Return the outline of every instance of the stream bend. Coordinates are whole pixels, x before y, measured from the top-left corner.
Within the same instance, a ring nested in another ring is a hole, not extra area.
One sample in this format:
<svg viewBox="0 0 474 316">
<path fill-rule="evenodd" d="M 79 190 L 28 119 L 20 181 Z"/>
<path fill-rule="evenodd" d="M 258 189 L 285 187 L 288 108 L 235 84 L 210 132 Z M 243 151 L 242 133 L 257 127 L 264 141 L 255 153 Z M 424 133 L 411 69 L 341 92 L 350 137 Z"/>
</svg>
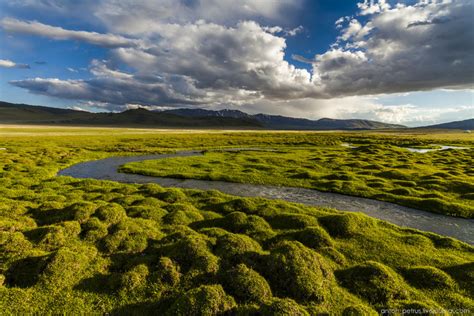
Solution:
<svg viewBox="0 0 474 316">
<path fill-rule="evenodd" d="M 202 155 L 202 151 L 182 151 L 172 154 L 151 155 L 120 157 L 114 157 L 98 160 L 79 163 L 60 171 L 58 176 L 70 176 L 76 178 L 87 178 L 116 181 L 126 183 L 156 183 L 164 187 L 170 187 L 206 190 L 218 190 L 224 193 L 244 197 L 261 197 L 271 199 L 279 199 L 313 206 L 328 207 L 346 211 L 358 211 L 375 218 L 387 221 L 400 226 L 413 228 L 455 238 L 470 244 L 474 246 L 474 220 L 453 217 L 410 208 L 387 202 L 335 193 L 323 192 L 312 189 L 278 186 L 237 183 L 218 181 L 156 177 L 118 172 L 119 167 L 127 163 L 148 160 Z"/>
</svg>

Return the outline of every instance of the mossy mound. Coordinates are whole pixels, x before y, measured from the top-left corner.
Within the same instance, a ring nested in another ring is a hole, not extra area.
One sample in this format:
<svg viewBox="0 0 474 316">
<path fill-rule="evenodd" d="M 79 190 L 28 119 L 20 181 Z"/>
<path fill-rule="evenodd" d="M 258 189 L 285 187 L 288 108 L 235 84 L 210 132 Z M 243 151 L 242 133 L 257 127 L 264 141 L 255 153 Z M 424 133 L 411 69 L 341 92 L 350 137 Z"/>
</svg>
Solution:
<svg viewBox="0 0 474 316">
<path fill-rule="evenodd" d="M 361 234 L 376 227 L 376 220 L 373 219 L 365 215 L 357 213 L 345 213 L 345 214 L 325 216 L 319 218 L 319 221 L 329 233 L 333 237 L 349 238 L 356 235 Z"/>
<path fill-rule="evenodd" d="M 99 207 L 95 212 L 94 215 L 96 217 L 103 222 L 110 225 L 111 224 L 116 224 L 122 220 L 127 216 L 125 210 L 121 205 L 113 203 L 107 205 Z"/>
<path fill-rule="evenodd" d="M 151 278 L 152 282 L 160 283 L 158 284 L 162 285 L 167 285 L 171 287 L 176 286 L 179 282 L 182 275 L 180 272 L 180 267 L 168 257 L 160 257 L 158 264 L 156 265 L 155 272 L 152 273 Z"/>
<path fill-rule="evenodd" d="M 261 252 L 262 250 L 260 244 L 251 238 L 245 235 L 228 233 L 223 235 L 217 239 L 215 248 L 215 252 L 219 257 L 226 258 L 233 258 L 244 255 L 249 252 Z"/>
<path fill-rule="evenodd" d="M 131 206 L 126 209 L 127 214 L 129 217 L 150 219 L 160 223 L 162 218 L 169 213 L 165 210 L 159 207 L 141 206 Z"/>
<path fill-rule="evenodd" d="M 273 237 L 275 234 L 272 229 L 270 225 L 266 222 L 264 218 L 256 215 L 248 215 L 244 213 L 240 212 L 231 212 L 224 217 L 215 219 L 208 222 L 208 225 L 204 224 L 206 226 L 220 227 L 230 232 L 235 233 L 248 235 L 253 238 L 260 241 Z"/>
<path fill-rule="evenodd" d="M 211 153 L 190 159 L 210 159 L 195 162 L 196 168 L 217 170 L 215 177 L 234 181 L 239 172 L 229 172 L 229 162 L 241 163 L 249 171 L 238 181 L 302 186 L 370 197 L 386 194 L 384 199 L 414 200 L 408 204 L 424 203 L 442 212 L 470 211 L 470 200 L 463 197 L 470 192 L 470 153 L 466 151 L 439 152 L 428 155 L 413 155 L 407 151 L 398 151 L 396 156 L 381 160 L 382 153 L 395 150 L 381 143 L 396 144 L 389 134 L 368 137 L 354 134 L 256 133 L 227 133 L 163 134 L 159 137 L 142 134 L 112 137 L 48 137 L 47 143 L 40 138 L 1 138 L 2 146 L 10 149 L 0 152 L 0 310 L 7 315 L 91 314 L 188 315 L 311 315 L 329 314 L 370 315 L 388 308 L 474 309 L 474 260 L 472 247 L 454 239 L 399 227 L 358 214 L 258 198 L 239 198 L 214 191 L 167 189 L 155 184 L 133 184 L 55 176 L 58 170 L 82 161 L 138 152 L 160 152 L 163 148 L 249 145 L 286 146 L 278 152 Z M 343 140 L 354 144 L 375 143 L 377 155 L 371 155 L 338 146 Z M 410 180 L 393 180 L 376 175 L 393 168 L 409 175 Z M 406 188 L 413 196 L 398 196 L 394 190 Z M 165 168 L 175 169 L 174 159 L 167 159 Z M 369 183 L 379 183 L 381 189 L 368 188 Z M 306 172 L 305 177 L 291 177 Z"/>
<path fill-rule="evenodd" d="M 172 303 L 171 307 L 167 310 L 166 315 L 197 315 L 208 316 L 222 314 L 229 311 L 236 306 L 235 300 L 230 296 L 226 294 L 221 285 L 204 285 L 202 286 L 188 291 L 179 297 L 176 301 Z"/>
<path fill-rule="evenodd" d="M 69 206 L 68 209 L 70 212 L 74 214 L 73 219 L 81 224 L 87 221 L 90 217 L 96 210 L 98 207 L 95 203 L 87 202 L 78 202 Z"/>
<path fill-rule="evenodd" d="M 156 223 L 143 219 L 126 219 L 109 228 L 107 236 L 103 238 L 101 245 L 105 251 L 109 253 L 116 252 L 128 252 L 126 253 L 140 252 L 146 249 L 148 245 L 148 238 L 153 237 L 155 238 L 161 236 L 159 232 L 156 228 Z"/>
<path fill-rule="evenodd" d="M 265 271 L 262 271 L 269 281 L 273 291 L 277 296 L 290 297 L 300 301 L 313 301 L 320 302 L 326 300 L 333 277 L 333 272 L 322 256 L 306 247 L 301 243 L 294 241 L 286 241 L 278 244 L 270 251 L 270 255 L 266 259 L 267 263 Z"/>
<path fill-rule="evenodd" d="M 43 271 L 47 264 L 48 256 L 32 256 L 17 260 L 11 263 L 9 269 L 6 271 L 5 280 L 6 285 L 22 288 L 30 287 L 36 284 L 38 280 L 40 275 Z"/>
<path fill-rule="evenodd" d="M 325 247 L 333 247 L 333 242 L 330 236 L 325 230 L 318 226 L 314 227 L 310 227 L 295 233 L 294 238 L 308 247 L 312 248 L 317 249 Z"/>
<path fill-rule="evenodd" d="M 376 316 L 380 314 L 376 312 L 376 311 L 366 306 L 362 305 L 353 305 L 355 306 L 350 306 L 344 309 L 342 313 L 342 316 Z"/>
<path fill-rule="evenodd" d="M 65 288 L 70 287 L 79 282 L 84 276 L 84 270 L 86 270 L 90 262 L 97 254 L 97 250 L 93 247 L 88 248 L 83 247 L 79 249 L 74 249 L 62 248 L 53 253 L 46 264 L 39 278 L 41 285 L 54 292 L 60 291 Z"/>
<path fill-rule="evenodd" d="M 186 202 L 187 198 L 187 197 L 181 190 L 172 188 L 167 190 L 161 190 L 157 195 L 156 193 L 157 198 L 167 203 L 171 203 Z"/>
<path fill-rule="evenodd" d="M 272 296 L 271 289 L 265 278 L 255 271 L 249 268 L 244 264 L 240 264 L 233 268 L 222 272 L 223 283 L 225 288 L 228 293 L 235 297 L 238 302 L 245 303 L 260 303 L 269 300 Z"/>
<path fill-rule="evenodd" d="M 409 294 L 409 290 L 401 278 L 390 268 L 378 262 L 369 261 L 369 262 L 343 270 L 336 271 L 336 276 L 340 284 L 348 290 L 375 305 L 382 306 L 393 300 L 403 299 L 407 298 Z"/>
<path fill-rule="evenodd" d="M 134 267 L 128 271 L 122 274 L 120 280 L 120 293 L 122 296 L 131 295 L 139 295 L 142 290 L 146 287 L 147 278 L 149 274 L 149 270 L 147 266 L 143 264 Z"/>
<path fill-rule="evenodd" d="M 159 245 L 158 252 L 160 255 L 168 257 L 176 261 L 184 272 L 191 270 L 194 270 L 205 273 L 216 273 L 219 269 L 219 258 L 210 251 L 211 245 L 210 241 L 204 235 L 196 235 L 194 236 L 187 236 L 175 241 L 161 245 Z"/>
<path fill-rule="evenodd" d="M 319 221 L 315 217 L 303 214 L 278 214 L 267 218 L 267 220 L 273 228 L 278 229 L 298 229 L 305 228 L 311 226 L 317 226 Z"/>
<path fill-rule="evenodd" d="M 434 289 L 441 288 L 452 288 L 456 285 L 454 281 L 448 274 L 441 270 L 434 267 L 428 266 L 420 266 L 416 267 L 411 267 L 403 271 L 403 275 L 408 282 L 412 285 L 418 288 Z"/>
<path fill-rule="evenodd" d="M 108 225 L 102 222 L 97 218 L 91 218 L 88 220 L 82 226 L 82 230 L 81 235 L 84 240 L 92 242 L 95 242 L 107 236 L 108 232 Z"/>
<path fill-rule="evenodd" d="M 277 316 L 309 316 L 310 314 L 303 307 L 293 300 L 288 298 L 282 299 L 276 298 L 269 303 L 262 306 L 260 310 L 261 315 L 268 316 L 272 315 Z"/>
<path fill-rule="evenodd" d="M 188 225 L 194 222 L 203 220 L 204 219 L 203 215 L 198 212 L 199 211 L 194 211 L 192 207 L 189 207 L 188 210 L 182 210 L 181 211 L 182 207 L 174 207 L 170 209 L 176 209 L 171 211 L 162 218 L 162 222 L 167 225 Z"/>
</svg>

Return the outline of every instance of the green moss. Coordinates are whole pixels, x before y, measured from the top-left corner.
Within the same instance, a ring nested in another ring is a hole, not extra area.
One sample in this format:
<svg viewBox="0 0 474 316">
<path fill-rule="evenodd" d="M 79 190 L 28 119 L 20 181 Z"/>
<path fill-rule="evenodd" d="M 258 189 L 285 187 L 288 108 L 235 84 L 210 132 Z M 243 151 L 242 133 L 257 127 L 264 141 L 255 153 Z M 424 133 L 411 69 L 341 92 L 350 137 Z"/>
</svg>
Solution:
<svg viewBox="0 0 474 316">
<path fill-rule="evenodd" d="M 208 316 L 222 314 L 229 311 L 237 305 L 231 296 L 228 296 L 220 285 L 204 285 L 191 290 L 185 293 L 176 300 L 171 306 L 166 313 L 168 315 L 197 315 Z"/>
<path fill-rule="evenodd" d="M 304 307 L 300 305 L 293 300 L 288 298 L 282 299 L 276 298 L 269 303 L 262 306 L 260 310 L 261 315 L 268 316 L 272 315 L 273 316 L 307 316 L 311 315 L 304 309 Z"/>
<path fill-rule="evenodd" d="M 122 296 L 131 295 L 135 295 L 139 293 L 136 293 L 142 291 L 146 286 L 147 280 L 148 274 L 149 276 L 149 271 L 147 266 L 143 264 L 134 267 L 130 270 L 122 274 L 120 281 L 120 291 Z"/>
<path fill-rule="evenodd" d="M 115 224 L 119 222 L 126 217 L 127 217 L 125 210 L 121 205 L 113 203 L 107 205 L 99 207 L 94 214 L 97 218 L 98 218 L 103 222 L 107 224 Z"/>
<path fill-rule="evenodd" d="M 29 256 L 29 257 L 17 260 L 12 263 L 7 271 L 5 276 L 6 280 L 6 284 L 13 287 L 22 287 L 20 288 L 30 287 L 36 284 L 38 280 L 40 275 L 45 268 L 47 263 L 47 256 Z"/>
<path fill-rule="evenodd" d="M 350 306 L 344 309 L 342 313 L 342 316 L 374 316 L 379 315 L 376 311 L 367 306 L 363 305 L 353 305 L 355 306 Z"/>
<path fill-rule="evenodd" d="M 82 224 L 82 223 L 86 222 L 95 211 L 97 209 L 97 205 L 93 203 L 89 202 L 78 202 L 73 204 L 68 207 L 68 211 L 72 212 L 74 214 L 73 217 L 74 220 L 77 221 Z"/>
<path fill-rule="evenodd" d="M 474 260 L 472 247 L 454 239 L 395 226 L 360 215 L 260 198 L 238 198 L 215 191 L 167 189 L 155 184 L 133 184 L 55 176 L 59 170 L 78 162 L 140 152 L 151 153 L 189 148 L 264 146 L 277 148 L 277 152 L 210 152 L 203 156 L 150 162 L 164 172 L 180 173 L 191 158 L 195 164 L 181 173 L 187 177 L 199 177 L 232 181 L 305 187 L 381 199 L 447 214 L 470 216 L 473 206 L 470 197 L 472 178 L 472 153 L 468 151 L 448 151 L 425 154 L 412 154 L 389 145 L 430 144 L 442 140 L 471 146 L 472 141 L 459 134 L 402 135 L 363 133 L 166 133 L 160 134 L 118 130 L 97 130 L 89 136 L 41 136 L 42 130 L 33 130 L 34 136 L 3 137 L 9 129 L 2 129 L 1 147 L 10 149 L 0 153 L 0 308 L 5 315 L 60 314 L 162 314 L 180 311 L 184 314 L 304 315 L 311 314 L 372 314 L 374 309 L 424 307 L 439 309 L 474 309 Z M 367 265 L 367 260 L 383 263 L 382 272 L 367 274 L 355 273 L 345 281 L 333 278 L 331 271 L 344 271 Z M 394 169 L 408 176 L 409 180 L 382 178 L 377 174 Z M 368 146 L 361 151 L 339 147 L 341 141 Z M 397 195 L 397 189 L 409 189 L 410 196 Z M 420 269 L 411 280 L 405 271 Z M 375 297 L 372 303 L 366 296 Z"/>
<path fill-rule="evenodd" d="M 163 192 L 158 193 L 156 196 L 161 200 L 168 203 L 186 202 L 187 198 L 186 196 L 181 190 L 172 188 L 167 190 Z"/>
<path fill-rule="evenodd" d="M 22 232 L 10 232 L 0 231 L 0 252 L 6 256 L 17 255 L 21 255 L 31 249 L 33 246 L 30 241 L 26 239 Z"/>
<path fill-rule="evenodd" d="M 328 293 L 333 277 L 331 269 L 322 256 L 315 252 L 307 248 L 299 242 L 293 242 L 287 241 L 279 244 L 271 250 L 270 254 L 266 260 L 267 264 L 265 271 L 261 271 L 269 281 L 273 291 L 277 296 L 290 297 L 297 300 L 321 302 L 327 299 Z"/>
<path fill-rule="evenodd" d="M 142 206 L 131 206 L 133 207 L 128 207 L 126 210 L 128 216 L 131 217 L 149 219 L 153 220 L 157 222 L 160 222 L 163 217 L 168 213 L 167 211 L 161 208 Z"/>
<path fill-rule="evenodd" d="M 194 206 L 187 204 L 177 203 L 175 204 L 171 204 L 166 207 L 168 214 L 162 218 L 163 223 L 170 225 L 188 225 L 193 222 L 205 220 L 203 216 Z"/>
<path fill-rule="evenodd" d="M 115 252 L 123 252 L 134 253 L 144 251 L 148 245 L 148 237 L 157 237 L 161 235 L 153 222 L 147 222 L 147 220 L 141 219 L 126 219 L 115 225 L 109 229 L 109 233 L 103 240 L 102 244 L 105 251 L 110 253 Z"/>
<path fill-rule="evenodd" d="M 246 234 L 258 240 L 266 239 L 274 236 L 275 234 L 272 230 L 271 226 L 260 216 L 252 215 L 249 216 L 242 212 L 232 212 L 227 215 L 223 218 L 216 221 L 216 225 L 225 229 L 231 232 L 236 233 Z"/>
<path fill-rule="evenodd" d="M 238 302 L 247 303 L 258 303 L 266 301 L 272 297 L 272 293 L 270 287 L 265 279 L 255 271 L 249 268 L 244 264 L 240 264 L 235 267 L 224 272 L 222 277 L 224 286 L 227 292 L 233 296 Z"/>
<path fill-rule="evenodd" d="M 266 218 L 273 228 L 278 229 L 296 229 L 305 228 L 309 226 L 317 226 L 318 224 L 317 218 L 308 215 L 300 214 L 280 214 Z"/>
<path fill-rule="evenodd" d="M 219 258 L 214 255 L 210 250 L 210 241 L 204 236 L 199 235 L 195 236 L 188 236 L 181 238 L 177 241 L 164 245 L 159 248 L 159 252 L 161 255 L 169 257 L 179 263 L 183 271 L 188 271 L 192 269 L 206 273 L 216 273 L 219 268 Z"/>
<path fill-rule="evenodd" d="M 416 267 L 411 267 L 402 271 L 405 278 L 409 283 L 418 288 L 436 289 L 439 288 L 453 288 L 455 285 L 455 283 L 450 276 L 441 270 L 434 267 L 428 266 L 420 266 Z"/>
<path fill-rule="evenodd" d="M 180 267 L 169 258 L 167 257 L 160 257 L 159 261 L 155 268 L 155 271 L 152 273 L 151 278 L 154 282 L 157 282 L 161 284 L 165 284 L 172 287 L 177 285 L 181 279 Z"/>
<path fill-rule="evenodd" d="M 67 221 L 65 222 L 59 223 L 59 227 L 61 227 L 66 238 L 71 239 L 77 237 L 81 232 L 81 226 L 79 222 L 77 221 Z"/>
<path fill-rule="evenodd" d="M 393 300 L 402 299 L 409 297 L 409 291 L 399 276 L 391 269 L 380 263 L 371 261 L 364 264 L 357 265 L 347 269 L 336 271 L 336 276 L 340 284 L 348 289 L 355 294 L 377 306 L 382 306 Z"/>
<path fill-rule="evenodd" d="M 59 291 L 65 288 L 71 287 L 80 281 L 84 276 L 84 270 L 86 270 L 90 261 L 93 260 L 97 253 L 96 248 L 81 247 L 80 249 L 74 250 L 66 248 L 61 248 L 52 254 L 39 278 L 41 285 L 54 292 Z"/>
<path fill-rule="evenodd" d="M 261 252 L 262 250 L 260 244 L 251 238 L 245 235 L 228 233 L 224 235 L 217 239 L 215 248 L 215 252 L 219 257 L 228 258 L 238 258 L 243 255 L 249 252 Z"/>
<path fill-rule="evenodd" d="M 348 141 L 354 141 L 360 145 L 357 149 L 345 149 L 338 146 L 328 146 L 314 145 L 304 148 L 291 145 L 274 152 L 254 151 L 219 152 L 208 152 L 203 156 L 173 158 L 127 164 L 125 168 L 127 172 L 142 173 L 149 175 L 183 178 L 190 178 L 260 184 L 280 185 L 309 188 L 383 200 L 433 212 L 463 217 L 474 218 L 474 207 L 469 196 L 472 191 L 472 174 L 468 170 L 472 160 L 467 150 L 443 151 L 423 154 L 411 153 L 398 147 L 406 147 L 406 136 L 338 135 Z M 221 203 L 216 207 L 225 212 L 236 210 L 252 214 L 256 209 L 247 199 L 237 199 L 233 201 Z M 423 204 L 424 199 L 439 198 L 440 205 Z M 334 135 L 319 135 L 321 139 L 334 137 Z"/>
<path fill-rule="evenodd" d="M 333 247 L 333 242 L 331 238 L 327 232 L 323 229 L 318 226 L 313 227 L 309 227 L 305 229 L 289 234 L 290 237 L 300 242 L 306 246 L 310 248 L 316 249 L 320 249 L 326 247 Z"/>
<path fill-rule="evenodd" d="M 95 242 L 105 237 L 108 233 L 107 224 L 106 224 L 102 222 L 97 218 L 90 218 L 87 222 L 82 225 L 82 231 L 81 235 L 85 241 Z"/>
<path fill-rule="evenodd" d="M 356 235 L 372 230 L 376 227 L 376 221 L 373 219 L 363 214 L 357 213 L 346 213 L 338 215 L 333 215 L 321 217 L 319 218 L 319 222 L 323 225 L 330 235 L 336 237 L 349 238 Z"/>
</svg>

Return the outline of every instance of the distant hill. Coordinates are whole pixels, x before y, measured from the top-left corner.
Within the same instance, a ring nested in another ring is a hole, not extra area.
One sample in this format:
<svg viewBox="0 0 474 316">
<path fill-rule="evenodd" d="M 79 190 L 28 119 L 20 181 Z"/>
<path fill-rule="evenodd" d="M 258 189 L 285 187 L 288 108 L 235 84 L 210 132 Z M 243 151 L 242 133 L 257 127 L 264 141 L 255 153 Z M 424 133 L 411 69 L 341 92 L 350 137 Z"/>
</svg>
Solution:
<svg viewBox="0 0 474 316">
<path fill-rule="evenodd" d="M 253 116 L 244 112 L 237 110 L 224 109 L 215 111 L 211 110 L 200 109 L 182 108 L 177 109 L 169 110 L 163 112 L 177 115 L 191 117 L 221 117 L 244 118 L 252 118 Z"/>
<path fill-rule="evenodd" d="M 265 129 L 286 130 L 359 130 L 382 129 L 387 129 L 406 128 L 402 125 L 390 124 L 375 121 L 356 119 L 341 120 L 325 118 L 317 120 L 313 120 L 275 115 L 260 114 L 252 115 L 236 110 L 223 110 L 215 111 L 199 109 L 188 109 L 176 109 L 165 111 L 166 113 L 191 117 L 200 117 L 204 116 L 209 117 L 228 117 L 239 118 L 256 119 Z"/>
<path fill-rule="evenodd" d="M 317 120 L 313 120 L 275 115 L 260 114 L 252 115 L 236 110 L 221 110 L 217 111 L 185 108 L 162 111 L 149 111 L 145 109 L 137 109 L 129 110 L 119 113 L 96 113 L 23 104 L 14 104 L 0 101 L 0 123 L 21 124 L 66 125 L 107 126 L 179 128 L 224 128 L 247 129 L 298 130 L 361 130 L 394 129 L 407 128 L 403 125 L 389 124 L 375 121 L 358 119 L 351 119 L 343 120 L 324 118 Z"/>
<path fill-rule="evenodd" d="M 181 128 L 218 128 L 257 129 L 262 128 L 261 124 L 254 119 L 250 118 L 216 117 L 207 116 L 195 117 L 182 116 L 163 112 L 155 112 L 144 109 L 137 109 L 129 110 L 119 113 L 93 113 L 82 111 L 71 110 L 21 104 L 15 104 L 4 102 L 0 102 L 0 123 L 21 124 L 71 125 L 104 126 L 148 127 Z"/>
<path fill-rule="evenodd" d="M 474 130 L 474 119 L 466 119 L 468 120 L 457 121 L 439 124 L 420 127 L 418 128 L 438 129 L 455 129 L 470 130 Z"/>
</svg>

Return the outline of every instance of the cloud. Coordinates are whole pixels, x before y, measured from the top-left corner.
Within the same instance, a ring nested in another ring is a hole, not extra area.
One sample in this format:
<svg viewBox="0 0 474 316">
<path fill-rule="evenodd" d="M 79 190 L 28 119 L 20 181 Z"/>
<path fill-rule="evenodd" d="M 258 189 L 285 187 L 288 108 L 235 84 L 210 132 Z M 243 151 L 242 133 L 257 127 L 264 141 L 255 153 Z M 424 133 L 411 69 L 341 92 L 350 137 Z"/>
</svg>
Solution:
<svg viewBox="0 0 474 316">
<path fill-rule="evenodd" d="M 92 100 L 95 106 L 100 103 L 108 105 L 115 105 L 122 106 L 128 103 L 134 103 L 148 105 L 158 101 L 159 103 L 175 105 L 180 105 L 187 104 L 192 105 L 196 103 L 193 99 L 170 90 L 164 83 L 146 83 L 139 80 L 132 76 L 129 79 L 112 77 L 101 77 L 88 80 L 62 80 L 55 78 L 35 78 L 23 80 L 9 81 L 12 85 L 26 89 L 33 93 L 65 99 L 78 100 Z"/>
<path fill-rule="evenodd" d="M 255 22 L 239 22 L 234 28 L 205 22 L 182 25 L 173 24 L 161 25 L 158 31 L 161 37 L 159 41 L 145 49 L 141 47 L 117 48 L 111 51 L 113 62 L 95 60 L 91 64 L 91 73 L 94 77 L 87 80 L 30 79 L 10 82 L 14 85 L 27 89 L 32 92 L 71 99 L 91 100 L 116 104 L 133 104 L 154 105 L 158 103 L 175 105 L 213 103 L 223 100 L 237 103 L 259 98 L 280 99 L 298 98 L 319 93 L 311 81 L 311 75 L 307 70 L 296 68 L 284 60 L 285 39 L 267 32 Z M 107 64 L 121 64 L 133 69 L 135 73 L 125 73 Z M 74 86 L 83 87 L 77 90 Z"/>
<path fill-rule="evenodd" d="M 77 111 L 87 112 L 87 110 L 79 106 L 71 106 L 70 109 Z"/>
<path fill-rule="evenodd" d="M 290 36 L 295 36 L 300 33 L 303 32 L 304 28 L 301 24 L 300 26 L 298 26 L 292 29 L 285 31 L 285 35 Z"/>
<path fill-rule="evenodd" d="M 239 89 L 251 92 L 262 97 L 275 98 L 297 98 L 308 93 L 316 91 L 316 87 L 311 83 L 311 75 L 307 70 L 294 67 L 284 59 L 284 51 L 286 47 L 286 42 L 284 38 L 267 32 L 257 23 L 249 21 L 240 22 L 234 27 L 227 27 L 210 23 L 203 23 L 180 25 L 166 25 L 161 27 L 160 31 L 161 39 L 155 46 L 147 50 L 133 49 L 116 49 L 114 55 L 117 59 L 136 69 L 142 74 L 153 75 L 171 74 L 190 78 L 197 89 L 229 90 Z"/>
<path fill-rule="evenodd" d="M 287 115 L 343 117 L 347 115 L 364 115 L 393 122 L 399 118 L 408 119 L 416 113 L 409 105 L 392 108 L 380 105 L 370 96 L 381 94 L 429 90 L 442 88 L 457 89 L 472 88 L 474 63 L 474 30 L 471 19 L 474 2 L 466 0 L 442 1 L 391 6 L 387 1 L 366 1 L 359 3 L 359 12 L 353 16 L 346 16 L 336 20 L 335 27 L 341 32 L 330 49 L 309 59 L 293 53 L 292 59 L 313 65 L 311 71 L 296 67 L 286 60 L 287 37 L 298 34 L 303 28 L 276 22 L 301 3 L 301 1 L 162 0 L 159 6 L 152 0 L 123 1 L 103 0 L 89 3 L 83 15 L 102 25 L 108 33 L 100 33 L 69 30 L 36 22 L 21 21 L 9 18 L 3 19 L 1 24 L 8 31 L 39 35 L 59 40 L 78 40 L 108 48 L 107 60 L 92 60 L 90 67 L 90 78 L 79 80 L 63 80 L 52 78 L 34 78 L 12 81 L 11 84 L 32 92 L 60 98 L 93 102 L 95 107 L 112 110 L 123 109 L 130 105 L 175 107 L 180 106 L 215 107 L 230 107 Z M 43 6 L 66 13 L 73 2 L 50 0 L 41 2 Z"/>
<path fill-rule="evenodd" d="M 6 32 L 11 32 L 27 34 L 43 36 L 57 40 L 77 40 L 100 46 L 111 48 L 120 47 L 129 47 L 137 45 L 137 41 L 113 34 L 103 34 L 95 32 L 79 31 L 68 30 L 58 27 L 48 25 L 35 21 L 23 21 L 11 18 L 4 18 L 0 21 L 0 25 Z"/>
<path fill-rule="evenodd" d="M 396 105 L 382 105 L 374 103 L 364 107 L 355 108 L 354 111 L 338 116 L 344 118 L 361 118 L 374 120 L 397 124 L 404 124 L 408 126 L 420 126 L 430 124 L 434 124 L 451 121 L 460 120 L 459 118 L 473 118 L 474 106 L 464 106 L 436 107 L 424 108 L 410 104 Z"/>
<path fill-rule="evenodd" d="M 274 1 L 236 0 L 160 0 L 159 6 L 154 0 L 119 1 L 105 0 L 100 2 L 94 13 L 111 31 L 134 35 L 141 34 L 148 34 L 153 31 L 155 26 L 165 24 L 194 24 L 200 20 L 226 26 L 233 26 L 240 21 L 251 20 L 264 23 L 288 19 L 292 12 L 303 4 L 304 0 L 280 0 Z"/>
<path fill-rule="evenodd" d="M 391 8 L 390 4 L 385 0 L 364 0 L 364 1 L 357 4 L 357 5 L 360 10 L 359 15 L 371 15 L 377 13 L 379 13 L 387 10 Z"/>
<path fill-rule="evenodd" d="M 15 68 L 28 69 L 31 67 L 27 64 L 19 64 L 14 62 L 10 60 L 2 59 L 0 59 L 0 67 L 7 68 Z"/>
<path fill-rule="evenodd" d="M 315 61 L 314 59 L 310 59 L 300 55 L 296 54 L 292 54 L 291 57 L 292 59 L 300 62 L 309 64 L 313 64 Z"/>
<path fill-rule="evenodd" d="M 440 88 L 472 88 L 474 80 L 474 29 L 472 25 L 472 14 L 474 7 L 474 2 L 468 0 L 448 2 L 433 1 L 426 4 L 400 5 L 392 8 L 384 1 L 370 3 L 366 1 L 360 5 L 361 14 L 369 15 L 368 21 L 364 23 L 355 18 L 351 19 L 348 27 L 343 29 L 338 41 L 331 50 L 316 56 L 313 71 L 326 92 L 331 96 L 360 95 L 430 90 Z"/>
</svg>

